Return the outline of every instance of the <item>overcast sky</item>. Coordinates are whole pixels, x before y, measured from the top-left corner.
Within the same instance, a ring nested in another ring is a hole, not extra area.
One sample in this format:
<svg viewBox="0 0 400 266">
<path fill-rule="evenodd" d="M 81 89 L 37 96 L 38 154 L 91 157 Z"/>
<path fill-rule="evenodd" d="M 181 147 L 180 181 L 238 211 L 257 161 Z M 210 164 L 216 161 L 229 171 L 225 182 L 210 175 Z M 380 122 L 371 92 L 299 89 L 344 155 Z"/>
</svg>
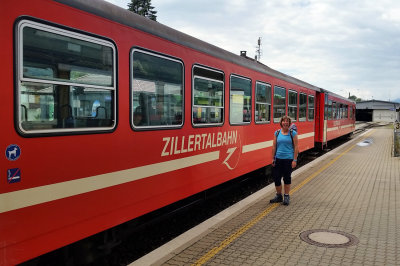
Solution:
<svg viewBox="0 0 400 266">
<path fill-rule="evenodd" d="M 250 1 L 240 0 L 152 0 L 152 4 L 157 12 L 157 21 L 163 24 L 239 55 L 241 50 L 247 50 L 247 55 L 254 58 L 256 52 L 257 40 L 261 36 L 261 62 L 279 71 L 346 97 L 351 93 L 364 100 L 374 99 L 388 101 L 400 100 L 400 0 L 394 0 L 254 0 Z M 129 0 L 107 0 L 126 9 Z"/>
</svg>

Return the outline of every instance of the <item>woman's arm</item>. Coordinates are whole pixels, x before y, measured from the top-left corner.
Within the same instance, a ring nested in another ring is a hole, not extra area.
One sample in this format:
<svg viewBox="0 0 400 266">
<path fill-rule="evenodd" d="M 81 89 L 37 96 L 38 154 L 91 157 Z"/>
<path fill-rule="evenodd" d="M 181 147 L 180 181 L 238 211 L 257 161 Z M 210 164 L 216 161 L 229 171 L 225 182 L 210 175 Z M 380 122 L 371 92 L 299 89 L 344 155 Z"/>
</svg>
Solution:
<svg viewBox="0 0 400 266">
<path fill-rule="evenodd" d="M 297 134 L 293 137 L 294 147 L 294 160 L 292 162 L 292 168 L 295 168 L 297 164 L 297 159 L 299 150 L 298 149 L 298 136 Z"/>
<path fill-rule="evenodd" d="M 275 160 L 276 148 L 276 144 L 277 138 L 274 132 L 273 142 L 272 149 L 272 165 L 274 168 L 275 164 Z"/>
</svg>

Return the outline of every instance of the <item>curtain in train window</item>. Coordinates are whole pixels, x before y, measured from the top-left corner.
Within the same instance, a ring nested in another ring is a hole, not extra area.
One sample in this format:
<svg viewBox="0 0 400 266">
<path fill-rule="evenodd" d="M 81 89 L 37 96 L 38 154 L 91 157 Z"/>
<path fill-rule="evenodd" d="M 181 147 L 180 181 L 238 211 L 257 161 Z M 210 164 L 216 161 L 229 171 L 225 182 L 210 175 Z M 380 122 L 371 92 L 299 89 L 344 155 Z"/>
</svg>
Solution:
<svg viewBox="0 0 400 266">
<path fill-rule="evenodd" d="M 271 85 L 259 82 L 256 82 L 256 96 L 255 115 L 255 119 L 256 123 L 265 123 L 270 122 L 271 116 Z"/>
<path fill-rule="evenodd" d="M 286 89 L 281 87 L 275 86 L 274 89 L 274 101 L 273 112 L 274 122 L 276 123 L 280 121 L 280 118 L 286 115 Z"/>
<path fill-rule="evenodd" d="M 235 124 L 250 123 L 251 119 L 251 80 L 249 79 L 236 76 L 231 76 L 230 87 L 230 123 Z"/>
<path fill-rule="evenodd" d="M 202 67 L 197 66 L 193 68 L 193 94 L 192 119 L 194 125 L 215 125 L 223 123 L 224 105 L 224 76 L 222 72 L 219 72 Z"/>
<path fill-rule="evenodd" d="M 132 123 L 135 128 L 161 127 L 177 127 L 182 125 L 183 121 L 183 65 L 180 61 L 163 56 L 144 51 L 134 50 L 132 54 Z"/>
<path fill-rule="evenodd" d="M 289 90 L 288 97 L 289 98 L 288 105 L 288 114 L 290 118 L 291 116 L 292 121 L 296 121 L 297 119 L 297 92 Z"/>
<path fill-rule="evenodd" d="M 19 25 L 18 44 L 20 48 L 18 55 L 18 67 L 19 121 L 20 129 L 25 133 L 46 133 L 72 131 L 80 131 L 112 128 L 115 124 L 115 95 L 116 91 L 115 84 L 115 49 L 110 42 L 38 23 L 29 21 L 22 21 Z"/>
</svg>

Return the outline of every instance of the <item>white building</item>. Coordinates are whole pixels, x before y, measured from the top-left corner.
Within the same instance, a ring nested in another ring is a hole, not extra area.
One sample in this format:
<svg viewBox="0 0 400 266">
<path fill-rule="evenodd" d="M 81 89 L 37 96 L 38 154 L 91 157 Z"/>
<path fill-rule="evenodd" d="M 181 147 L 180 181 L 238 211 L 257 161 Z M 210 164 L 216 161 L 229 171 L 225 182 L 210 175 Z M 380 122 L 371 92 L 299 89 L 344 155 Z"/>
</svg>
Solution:
<svg viewBox="0 0 400 266">
<path fill-rule="evenodd" d="M 384 101 L 374 100 L 368 101 L 356 102 L 356 120 L 359 121 L 385 122 L 391 122 L 400 121 L 400 103 Z"/>
</svg>

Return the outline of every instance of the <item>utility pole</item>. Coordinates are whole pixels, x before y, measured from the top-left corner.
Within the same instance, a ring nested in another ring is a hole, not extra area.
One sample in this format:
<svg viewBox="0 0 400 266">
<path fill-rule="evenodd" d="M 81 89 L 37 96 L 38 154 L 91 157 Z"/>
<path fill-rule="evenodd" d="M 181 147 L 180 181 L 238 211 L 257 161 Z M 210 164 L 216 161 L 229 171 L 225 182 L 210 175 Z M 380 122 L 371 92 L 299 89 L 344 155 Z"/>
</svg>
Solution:
<svg viewBox="0 0 400 266">
<path fill-rule="evenodd" d="M 261 55 L 262 54 L 261 47 L 261 37 L 258 38 L 258 43 L 256 47 L 256 54 L 255 59 L 258 61 L 260 61 Z"/>
</svg>

